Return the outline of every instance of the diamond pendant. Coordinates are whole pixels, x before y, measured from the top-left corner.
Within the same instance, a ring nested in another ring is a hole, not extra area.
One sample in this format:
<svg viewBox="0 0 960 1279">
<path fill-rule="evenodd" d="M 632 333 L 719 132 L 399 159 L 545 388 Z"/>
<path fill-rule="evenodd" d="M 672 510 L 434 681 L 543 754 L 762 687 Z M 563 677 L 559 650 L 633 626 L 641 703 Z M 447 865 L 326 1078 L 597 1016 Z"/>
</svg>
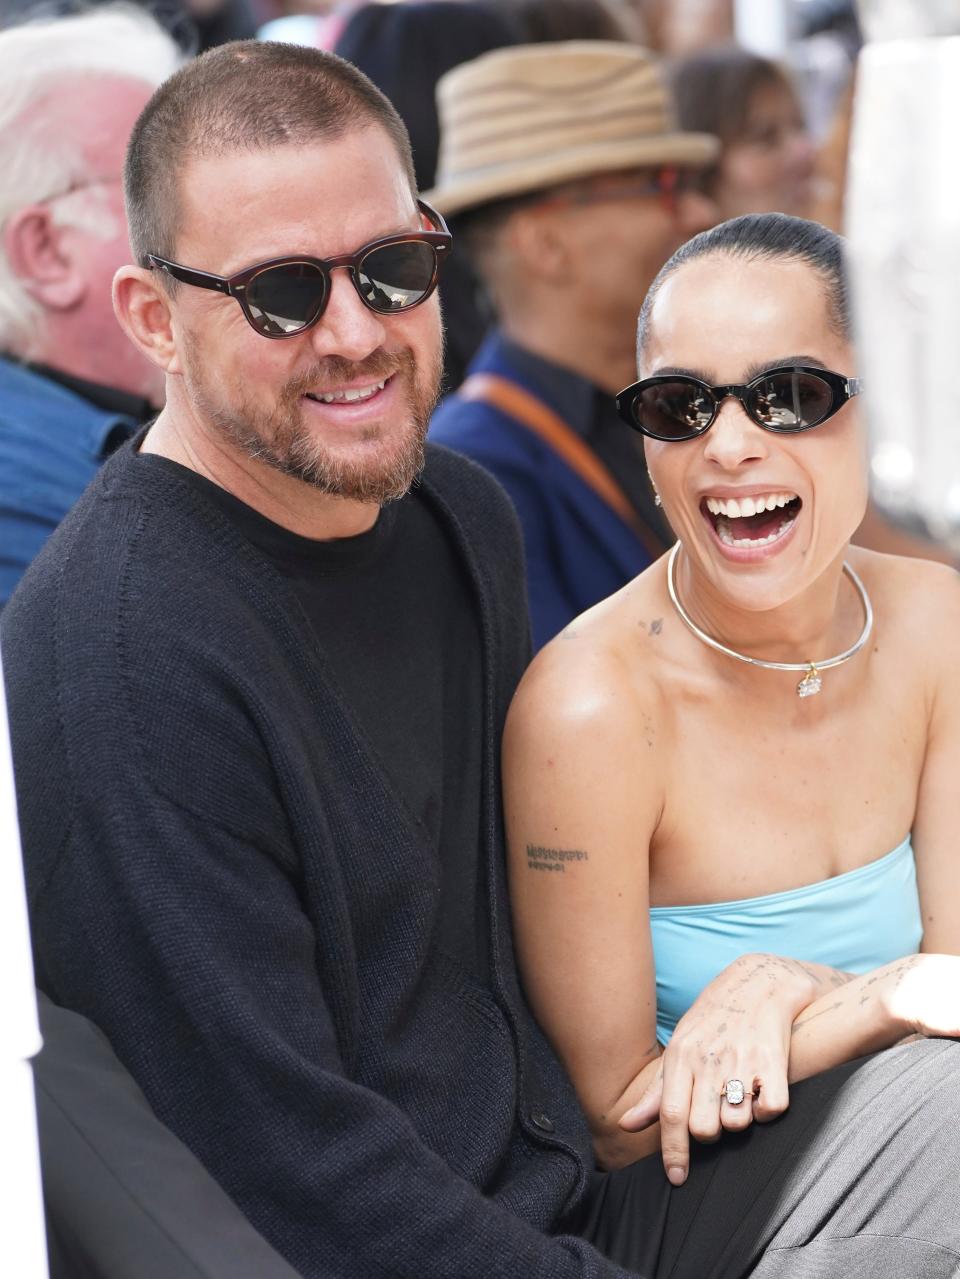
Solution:
<svg viewBox="0 0 960 1279">
<path fill-rule="evenodd" d="M 820 693 L 822 686 L 822 679 L 815 665 L 811 664 L 809 670 L 797 686 L 797 694 L 802 698 L 806 698 Z"/>
</svg>

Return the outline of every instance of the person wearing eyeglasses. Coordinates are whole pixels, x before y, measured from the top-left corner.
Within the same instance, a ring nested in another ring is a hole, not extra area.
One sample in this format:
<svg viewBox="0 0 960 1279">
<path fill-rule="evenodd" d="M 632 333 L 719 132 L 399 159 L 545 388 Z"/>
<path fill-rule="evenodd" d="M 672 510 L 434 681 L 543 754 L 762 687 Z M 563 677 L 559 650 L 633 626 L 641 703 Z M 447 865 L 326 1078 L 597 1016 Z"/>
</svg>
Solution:
<svg viewBox="0 0 960 1279">
<path fill-rule="evenodd" d="M 805 1220 L 772 1230 L 759 1212 L 730 1243 L 730 1274 L 759 1246 L 801 1250 L 817 1274 L 923 1274 L 945 1232 L 957 1248 L 959 1192 L 940 1180 L 939 1160 L 948 1157 L 935 1124 L 911 1113 L 908 1099 L 924 1089 L 923 1047 L 910 1044 L 846 1066 L 910 1036 L 960 1036 L 960 901 L 954 868 L 959 823 L 960 676 L 954 654 L 960 603 L 955 573 L 940 565 L 879 555 L 850 545 L 867 500 L 866 453 L 840 239 L 818 224 L 779 214 L 740 216 L 690 240 L 664 266 L 643 303 L 638 332 L 639 379 L 617 397 L 626 425 L 641 434 L 653 481 L 677 539 L 669 552 L 620 592 L 579 618 L 533 662 L 511 708 L 503 750 L 512 896 L 521 973 L 535 1012 L 571 1072 L 588 1116 L 600 1165 L 624 1170 L 622 1194 L 663 1205 L 668 1182 L 710 1211 L 746 1223 L 751 1202 L 773 1202 L 797 1176 L 809 1187 Z M 925 1180 L 927 1200 L 891 1187 L 885 1208 L 867 1211 L 856 1189 L 842 1209 L 824 1207 L 852 1168 L 869 1181 L 867 1147 L 899 1148 L 898 1165 Z M 850 1115 L 849 1145 L 797 1155 L 753 1127 L 785 1114 L 815 1135 L 827 1113 Z M 716 1153 L 734 1138 L 745 1158 L 731 1186 Z M 953 1091 L 960 1082 L 960 1047 L 941 1044 L 952 1061 Z M 898 1241 L 909 1236 L 929 1241 L 908 1260 Z M 620 1260 L 639 1264 L 628 1244 Z"/>
<path fill-rule="evenodd" d="M 680 121 L 687 129 L 700 129 L 707 123 L 720 139 L 724 150 L 703 177 L 703 185 L 717 204 L 719 221 L 752 212 L 777 211 L 809 218 L 815 201 L 815 148 L 806 124 L 798 92 L 784 67 L 749 50 L 730 44 L 698 50 L 678 60 L 671 69 L 671 82 Z"/>
<path fill-rule="evenodd" d="M 581 1239 L 549 1237 L 583 1184 L 590 1146 L 574 1093 L 519 997 L 509 940 L 497 758 L 505 710 L 531 652 L 519 530 L 505 494 L 479 466 L 424 442 L 443 360 L 437 284 L 452 241 L 441 216 L 417 195 L 408 137 L 394 108 L 356 68 L 327 52 L 253 41 L 223 46 L 191 62 L 159 88 L 134 126 L 124 173 L 133 258 L 114 278 L 116 310 L 134 348 L 166 376 L 165 408 L 148 430 L 115 452 L 24 579 L 3 615 L 3 654 L 38 981 L 52 1002 L 97 1024 L 159 1118 L 199 1159 L 263 1237 L 305 1279 L 546 1274 L 621 1279 L 621 1272 Z"/>
<path fill-rule="evenodd" d="M 621 587 L 663 552 L 669 534 L 653 502 L 640 449 L 621 429 L 611 398 L 632 374 L 636 304 L 665 260 L 684 238 L 716 220 L 712 202 L 691 187 L 693 176 L 719 149 L 714 136 L 679 130 L 661 69 L 650 52 L 622 41 L 586 40 L 512 47 L 488 53 L 445 74 L 438 87 L 441 144 L 437 180 L 428 198 L 455 224 L 490 298 L 497 322 L 469 365 L 466 381 L 439 406 L 431 425 L 431 438 L 467 455 L 491 471 L 509 492 L 523 528 L 534 644 L 538 649 L 584 609 Z"/>
<path fill-rule="evenodd" d="M 109 454 L 155 412 L 162 398 L 162 381 L 153 365 L 131 346 L 116 321 L 111 304 L 111 277 L 128 255 L 121 177 L 124 149 L 134 121 L 154 89 L 182 60 L 172 40 L 152 19 L 131 9 L 35 21 L 0 31 L 0 150 L 4 179 L 0 187 L 0 609 L 6 603 L 25 570 Z"/>
</svg>

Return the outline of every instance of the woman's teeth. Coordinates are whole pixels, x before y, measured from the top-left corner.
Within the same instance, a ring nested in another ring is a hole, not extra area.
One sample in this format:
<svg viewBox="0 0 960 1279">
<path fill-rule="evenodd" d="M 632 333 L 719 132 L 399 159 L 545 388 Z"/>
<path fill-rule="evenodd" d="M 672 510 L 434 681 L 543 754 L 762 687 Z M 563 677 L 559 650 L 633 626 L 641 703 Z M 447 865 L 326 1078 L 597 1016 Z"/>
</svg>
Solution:
<svg viewBox="0 0 960 1279">
<path fill-rule="evenodd" d="M 777 492 L 755 497 L 750 497 L 725 499 L 706 497 L 706 505 L 711 514 L 735 518 L 751 517 L 759 513 L 780 508 L 797 499 L 797 495 L 789 492 Z"/>
<path fill-rule="evenodd" d="M 776 542 L 795 521 L 800 508 L 800 501 L 796 494 L 789 492 L 773 492 L 739 499 L 707 497 L 704 504 L 710 514 L 719 539 L 726 545 L 737 548 L 757 548 Z"/>
<path fill-rule="evenodd" d="M 738 538 L 734 536 L 728 520 L 724 519 L 718 520 L 716 526 L 717 533 L 721 541 L 726 545 L 734 547 L 760 547 L 776 541 L 794 521 L 795 515 L 783 520 L 775 531 L 761 538 Z"/>
</svg>

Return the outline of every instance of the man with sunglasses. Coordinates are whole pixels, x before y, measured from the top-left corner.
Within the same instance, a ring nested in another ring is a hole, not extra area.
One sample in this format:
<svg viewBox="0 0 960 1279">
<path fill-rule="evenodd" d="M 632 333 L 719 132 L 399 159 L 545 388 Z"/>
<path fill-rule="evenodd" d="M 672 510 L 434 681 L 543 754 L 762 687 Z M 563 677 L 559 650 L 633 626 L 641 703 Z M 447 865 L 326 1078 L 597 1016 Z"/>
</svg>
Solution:
<svg viewBox="0 0 960 1279">
<path fill-rule="evenodd" d="M 530 648 L 519 535 L 507 498 L 479 467 L 423 444 L 442 364 L 436 281 L 451 240 L 440 216 L 416 198 L 408 139 L 392 107 L 354 67 L 313 49 L 240 42 L 198 57 L 158 90 L 133 129 L 124 178 L 134 263 L 116 273 L 115 308 L 135 348 L 166 375 L 166 406 L 151 428 L 115 454 L 45 549 L 3 616 L 4 660 L 39 983 L 52 999 L 98 1024 L 165 1124 L 187 1143 L 267 1240 L 307 1278 L 620 1274 L 581 1240 L 547 1238 L 584 1183 L 590 1142 L 572 1091 L 521 1001 L 510 951 L 498 784 L 499 733 Z"/>
<path fill-rule="evenodd" d="M 162 398 L 162 379 L 153 365 L 131 346 L 117 324 L 111 305 L 111 277 L 128 255 L 121 179 L 123 156 L 130 129 L 155 87 L 176 68 L 180 59 L 175 43 L 144 13 L 103 11 L 57 20 L 40 20 L 0 32 L 0 153 L 4 177 L 0 199 L 0 608 L 4 605 L 37 552 L 95 474 L 105 457 L 155 411 Z"/>
<path fill-rule="evenodd" d="M 440 407 L 431 426 L 431 437 L 474 458 L 496 475 L 512 498 L 523 527 L 535 645 L 544 644 L 581 612 L 624 585 L 664 550 L 668 536 L 649 487 L 641 451 L 618 423 L 612 396 L 635 376 L 634 337 L 638 306 L 659 268 L 686 236 L 711 224 L 715 210 L 691 180 L 716 153 L 716 138 L 679 131 L 661 70 L 647 51 L 622 43 L 579 42 L 501 49 L 456 69 L 443 79 L 439 93 L 441 147 L 437 185 L 429 197 L 446 216 L 454 216 L 495 309 L 498 324 L 471 364 L 465 384 Z"/>
</svg>

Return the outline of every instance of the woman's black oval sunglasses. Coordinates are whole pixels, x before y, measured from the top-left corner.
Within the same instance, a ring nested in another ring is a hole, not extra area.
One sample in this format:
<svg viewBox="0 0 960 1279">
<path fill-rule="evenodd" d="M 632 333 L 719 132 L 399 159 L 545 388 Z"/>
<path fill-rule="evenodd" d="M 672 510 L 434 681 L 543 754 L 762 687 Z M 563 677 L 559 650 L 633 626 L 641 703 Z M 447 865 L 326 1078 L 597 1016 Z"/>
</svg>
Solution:
<svg viewBox="0 0 960 1279">
<path fill-rule="evenodd" d="M 357 294 L 369 309 L 382 315 L 407 311 L 426 301 L 436 287 L 440 268 L 452 247 L 452 237 L 441 215 L 423 200 L 417 200 L 418 209 L 436 229 L 403 232 L 374 240 L 353 253 L 322 260 L 301 255 L 266 260 L 226 278 L 198 270 L 149 254 L 145 263 L 152 269 L 162 270 L 178 281 L 225 294 L 237 300 L 246 319 L 258 334 L 270 338 L 284 338 L 304 332 L 321 319 L 330 295 L 330 271 L 341 267 L 347 269 Z"/>
<path fill-rule="evenodd" d="M 746 384 L 713 386 L 690 375 L 662 374 L 643 379 L 622 391 L 616 398 L 618 413 L 633 428 L 654 439 L 671 442 L 690 440 L 706 432 L 717 418 L 723 400 L 729 396 L 736 397 L 751 420 L 764 429 L 779 433 L 794 433 L 808 430 L 823 423 L 862 389 L 862 381 L 811 365 L 792 364 L 769 369 Z"/>
</svg>

